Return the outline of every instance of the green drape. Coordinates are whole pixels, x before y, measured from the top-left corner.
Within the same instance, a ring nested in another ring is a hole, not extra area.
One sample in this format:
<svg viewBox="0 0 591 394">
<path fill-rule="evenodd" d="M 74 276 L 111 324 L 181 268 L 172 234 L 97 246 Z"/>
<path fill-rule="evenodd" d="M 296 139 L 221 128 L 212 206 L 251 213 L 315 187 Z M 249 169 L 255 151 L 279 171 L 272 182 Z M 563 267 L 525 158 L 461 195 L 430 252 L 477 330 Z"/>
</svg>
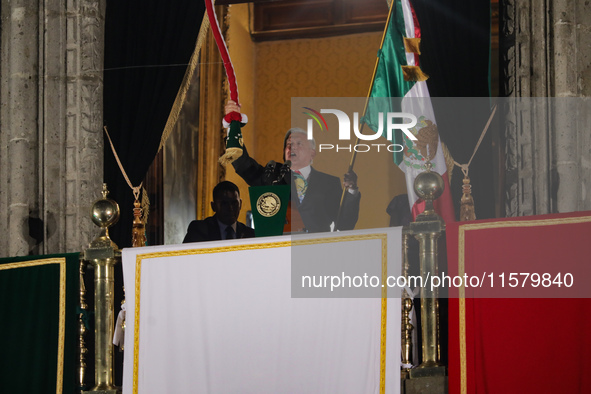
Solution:
<svg viewBox="0 0 591 394">
<path fill-rule="evenodd" d="M 0 391 L 7 393 L 73 393 L 76 387 L 76 372 L 78 336 L 77 327 L 77 309 L 79 297 L 79 253 L 57 255 L 33 256 L 0 259 Z"/>
</svg>

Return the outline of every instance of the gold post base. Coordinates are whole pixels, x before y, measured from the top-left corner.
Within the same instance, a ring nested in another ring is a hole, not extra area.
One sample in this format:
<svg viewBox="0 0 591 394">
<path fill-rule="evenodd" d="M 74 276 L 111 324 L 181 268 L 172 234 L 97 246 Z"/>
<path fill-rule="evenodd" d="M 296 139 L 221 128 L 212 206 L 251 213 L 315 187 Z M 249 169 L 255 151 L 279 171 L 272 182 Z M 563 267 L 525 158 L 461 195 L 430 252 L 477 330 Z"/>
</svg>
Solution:
<svg viewBox="0 0 591 394">
<path fill-rule="evenodd" d="M 431 377 L 425 377 L 418 379 L 409 379 L 403 380 L 401 385 L 403 389 L 402 393 L 407 394 L 448 394 L 448 378 L 444 376 L 435 376 Z"/>
<path fill-rule="evenodd" d="M 429 377 L 443 376 L 447 375 L 446 367 L 439 365 L 435 365 L 433 366 L 421 366 L 414 368 L 409 371 L 409 375 L 410 379 Z"/>
<path fill-rule="evenodd" d="M 114 389 L 102 390 L 102 389 L 86 391 L 83 391 L 82 394 L 121 394 L 122 392 L 120 388 L 116 388 Z"/>
</svg>

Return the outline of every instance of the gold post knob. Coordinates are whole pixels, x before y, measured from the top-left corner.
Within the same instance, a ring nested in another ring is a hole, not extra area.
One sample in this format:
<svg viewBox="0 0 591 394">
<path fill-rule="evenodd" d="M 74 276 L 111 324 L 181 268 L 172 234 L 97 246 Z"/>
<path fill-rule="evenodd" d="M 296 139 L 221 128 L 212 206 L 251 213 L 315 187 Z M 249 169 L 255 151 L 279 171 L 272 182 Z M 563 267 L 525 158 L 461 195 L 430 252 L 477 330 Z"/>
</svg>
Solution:
<svg viewBox="0 0 591 394">
<path fill-rule="evenodd" d="M 108 228 L 113 225 L 119 220 L 120 210 L 118 204 L 113 200 L 107 197 L 108 193 L 107 184 L 103 182 L 102 194 L 102 198 L 95 201 L 91 208 L 91 218 L 94 223 L 102 229 L 98 237 L 90 243 L 90 248 L 111 247 L 114 249 L 118 249 L 117 245 L 110 239 L 108 232 Z"/>
<path fill-rule="evenodd" d="M 425 211 L 419 215 L 418 214 L 417 221 L 430 220 L 437 220 L 438 216 L 435 212 L 433 206 L 433 201 L 441 196 L 445 188 L 445 185 L 442 176 L 436 172 L 431 171 L 432 165 L 429 161 L 425 164 L 426 170 L 417 176 L 414 181 L 414 188 L 416 195 L 425 201 Z"/>
</svg>

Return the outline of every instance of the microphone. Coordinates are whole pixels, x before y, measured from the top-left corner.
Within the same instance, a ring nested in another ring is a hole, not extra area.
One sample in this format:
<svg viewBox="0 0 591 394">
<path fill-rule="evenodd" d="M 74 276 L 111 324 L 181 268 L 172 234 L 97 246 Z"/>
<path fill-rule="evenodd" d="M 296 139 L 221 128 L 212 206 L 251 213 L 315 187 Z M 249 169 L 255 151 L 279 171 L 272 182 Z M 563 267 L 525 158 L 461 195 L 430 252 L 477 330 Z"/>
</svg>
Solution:
<svg viewBox="0 0 591 394">
<path fill-rule="evenodd" d="M 290 160 L 286 160 L 284 164 L 282 166 L 279 171 L 279 175 L 274 183 L 274 184 L 278 184 L 282 183 L 284 184 L 288 184 L 289 182 L 285 179 L 288 174 L 290 175 L 291 169 L 291 162 Z"/>
</svg>

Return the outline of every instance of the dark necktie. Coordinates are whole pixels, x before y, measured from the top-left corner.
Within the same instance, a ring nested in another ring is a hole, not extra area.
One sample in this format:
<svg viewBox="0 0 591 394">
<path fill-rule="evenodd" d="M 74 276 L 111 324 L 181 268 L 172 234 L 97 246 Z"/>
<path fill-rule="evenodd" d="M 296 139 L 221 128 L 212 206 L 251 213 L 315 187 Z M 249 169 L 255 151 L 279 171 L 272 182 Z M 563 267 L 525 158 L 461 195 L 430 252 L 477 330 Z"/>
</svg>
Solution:
<svg viewBox="0 0 591 394">
<path fill-rule="evenodd" d="M 236 235 L 234 229 L 233 230 L 232 226 L 227 226 L 225 230 L 226 235 L 226 239 L 235 239 L 236 237 Z"/>
</svg>

